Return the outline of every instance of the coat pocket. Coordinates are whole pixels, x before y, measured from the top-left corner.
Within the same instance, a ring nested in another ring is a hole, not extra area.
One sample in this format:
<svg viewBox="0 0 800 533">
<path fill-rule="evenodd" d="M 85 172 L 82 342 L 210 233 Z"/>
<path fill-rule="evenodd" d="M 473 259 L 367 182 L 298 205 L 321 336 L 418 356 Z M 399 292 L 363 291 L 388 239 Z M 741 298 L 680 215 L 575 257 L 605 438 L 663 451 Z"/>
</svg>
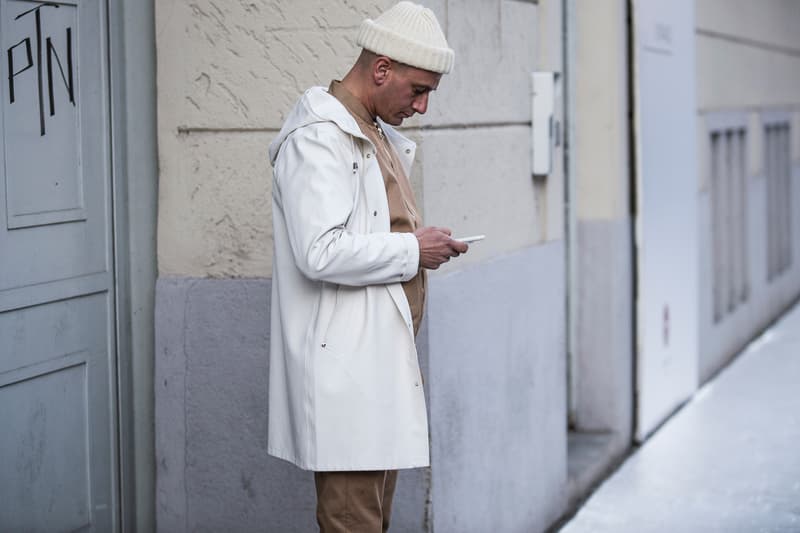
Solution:
<svg viewBox="0 0 800 533">
<path fill-rule="evenodd" d="M 360 328 L 358 306 L 359 294 L 365 292 L 365 287 L 352 287 L 337 285 L 330 312 L 327 318 L 325 328 L 323 329 L 320 343 L 323 348 L 328 348 L 332 345 L 342 349 L 350 345 L 349 340 L 355 331 Z"/>
</svg>

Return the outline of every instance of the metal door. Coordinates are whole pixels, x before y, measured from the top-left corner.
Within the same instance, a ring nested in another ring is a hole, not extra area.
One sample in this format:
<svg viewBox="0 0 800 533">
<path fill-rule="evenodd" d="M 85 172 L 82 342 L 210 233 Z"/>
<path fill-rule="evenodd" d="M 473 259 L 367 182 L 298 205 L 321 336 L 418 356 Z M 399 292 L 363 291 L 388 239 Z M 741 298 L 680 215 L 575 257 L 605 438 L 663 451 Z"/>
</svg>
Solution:
<svg viewBox="0 0 800 533">
<path fill-rule="evenodd" d="M 0 0 L 0 148 L 0 388 L 0 531 L 117 531 L 116 374 L 108 81 L 107 74 L 106 6 L 103 0 L 48 1 Z"/>
<path fill-rule="evenodd" d="M 694 49 L 694 0 L 637 0 L 633 5 L 635 48 L 634 76 L 637 179 L 637 202 L 636 225 L 638 281 L 637 322 L 637 396 L 636 439 L 642 441 L 696 390 L 698 378 L 698 323 L 697 195 L 695 72 Z"/>
</svg>

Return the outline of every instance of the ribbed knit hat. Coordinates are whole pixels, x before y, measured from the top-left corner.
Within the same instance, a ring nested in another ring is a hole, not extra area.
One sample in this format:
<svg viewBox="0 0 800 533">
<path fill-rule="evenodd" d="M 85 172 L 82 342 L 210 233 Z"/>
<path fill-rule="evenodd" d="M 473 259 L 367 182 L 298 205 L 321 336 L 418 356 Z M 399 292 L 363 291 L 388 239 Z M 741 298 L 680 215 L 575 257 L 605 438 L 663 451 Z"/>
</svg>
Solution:
<svg viewBox="0 0 800 533">
<path fill-rule="evenodd" d="M 362 22 L 357 39 L 358 45 L 376 54 L 383 55 L 402 63 L 425 70 L 445 74 L 451 71 L 454 60 L 454 52 L 449 46 L 434 13 L 430 9 L 408 1 L 401 1 L 374 20 L 367 19 Z"/>
</svg>

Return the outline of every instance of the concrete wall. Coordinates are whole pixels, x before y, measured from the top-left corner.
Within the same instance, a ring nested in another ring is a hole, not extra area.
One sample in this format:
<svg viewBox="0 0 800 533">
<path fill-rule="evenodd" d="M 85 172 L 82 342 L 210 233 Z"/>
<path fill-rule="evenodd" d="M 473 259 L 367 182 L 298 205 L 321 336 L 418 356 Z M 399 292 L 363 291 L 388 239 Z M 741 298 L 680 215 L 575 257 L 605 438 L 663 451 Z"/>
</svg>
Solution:
<svg viewBox="0 0 800 533">
<path fill-rule="evenodd" d="M 308 531 L 313 529 L 314 493 L 310 474 L 268 457 L 265 451 L 271 257 L 271 174 L 265 151 L 297 97 L 306 87 L 342 77 L 358 52 L 353 41 L 360 21 L 392 5 L 393 1 L 326 1 L 223 3 L 207 0 L 190 3 L 156 0 L 159 103 L 159 280 L 156 297 L 156 407 L 157 519 L 159 531 Z M 430 276 L 428 312 L 418 342 L 429 400 L 433 467 L 401 473 L 393 516 L 393 531 L 488 531 L 501 522 L 505 531 L 540 531 L 565 509 L 566 445 L 563 202 L 563 169 L 558 156 L 555 172 L 546 179 L 531 180 L 530 71 L 562 69 L 561 3 L 556 1 L 480 0 L 423 2 L 435 11 L 456 53 L 456 67 L 432 96 L 428 115 L 408 121 L 403 132 L 420 144 L 412 181 L 427 224 L 449 226 L 458 234 L 486 233 L 488 239 Z"/>
<path fill-rule="evenodd" d="M 432 531 L 482 532 L 487 531 L 542 531 L 560 515 L 565 503 L 566 475 L 566 426 L 564 336 L 564 295 L 563 243 L 558 241 L 542 246 L 530 248 L 437 278 L 431 286 L 428 314 L 428 360 L 432 469 Z"/>
<path fill-rule="evenodd" d="M 162 176 L 159 199 L 159 271 L 164 274 L 222 277 L 269 276 L 271 271 L 271 172 L 264 152 L 292 105 L 306 87 L 326 84 L 343 76 L 359 52 L 354 42 L 358 24 L 367 16 L 375 17 L 393 1 L 327 2 L 307 0 L 288 4 L 274 0 L 251 3 L 221 3 L 208 0 L 192 3 L 158 0 L 156 6 L 158 61 L 160 170 Z M 547 210 L 546 205 L 561 205 L 563 183 L 557 178 L 540 190 L 533 190 L 526 175 L 506 167 L 510 164 L 527 165 L 528 135 L 513 128 L 530 128 L 530 71 L 560 62 L 559 47 L 559 3 L 498 0 L 479 0 L 468 5 L 440 0 L 427 3 L 437 14 L 457 54 L 456 67 L 432 96 L 429 114 L 406 122 L 405 132 L 433 153 L 429 159 L 422 154 L 413 180 L 419 193 L 426 174 L 431 176 L 431 223 L 446 224 L 468 233 L 473 227 L 493 236 L 466 259 L 468 263 L 562 236 L 561 208 Z M 481 171 L 462 172 L 477 161 L 461 157 L 455 166 L 440 160 L 437 148 L 424 146 L 426 138 L 458 136 L 459 140 L 442 139 L 456 151 L 484 152 Z M 486 205 L 484 192 L 492 188 L 492 201 L 508 207 L 499 223 Z M 490 183 L 465 188 L 463 180 L 479 176 Z M 514 136 L 517 144 L 512 149 L 502 135 Z"/>
<path fill-rule="evenodd" d="M 574 322 L 572 349 L 572 422 L 577 431 L 614 433 L 614 451 L 618 454 L 630 444 L 633 410 L 633 250 L 630 205 L 629 119 L 626 2 L 621 0 L 578 0 L 576 4 L 575 59 L 575 108 L 574 119 L 575 143 L 570 148 L 570 160 L 574 162 L 575 198 L 573 205 L 575 215 L 574 272 L 570 287 L 573 304 L 571 318 Z"/>
<path fill-rule="evenodd" d="M 243 531 L 307 532 L 315 529 L 315 494 L 312 474 L 266 454 L 267 424 L 266 416 L 269 332 L 263 325 L 269 323 L 271 283 L 269 279 L 227 280 L 169 277 L 159 280 L 156 319 L 159 326 L 156 396 L 158 400 L 156 422 L 158 530 L 166 532 Z M 420 531 L 424 526 L 429 472 L 425 469 L 402 472 L 398 485 L 393 531 Z"/>
<path fill-rule="evenodd" d="M 800 4 L 789 0 L 773 0 L 766 2 L 751 0 L 699 0 L 696 5 L 696 20 L 698 124 L 698 190 L 700 205 L 699 233 L 700 245 L 700 376 L 704 381 L 723 365 L 756 333 L 777 317 L 784 308 L 800 295 L 800 217 L 793 216 L 793 265 L 784 274 L 771 282 L 767 282 L 767 200 L 765 170 L 764 120 L 776 112 L 784 114 L 791 123 L 792 215 L 800 212 L 800 60 L 800 35 L 796 30 L 800 21 Z M 711 208 L 711 154 L 710 132 L 721 124 L 739 125 L 746 129 L 747 146 L 745 210 L 737 215 L 746 219 L 747 264 L 749 295 L 746 301 L 716 324 L 713 319 L 713 278 L 721 274 L 712 267 Z"/>
<path fill-rule="evenodd" d="M 328 83 L 333 77 L 342 76 L 356 54 L 355 31 L 362 18 L 378 13 L 388 2 L 305 1 L 288 3 L 279 1 L 237 2 L 156 0 L 158 62 L 160 171 L 159 220 L 159 271 L 163 274 L 221 277 L 265 277 L 271 275 L 271 174 L 265 151 L 295 100 L 309 86 Z"/>
</svg>

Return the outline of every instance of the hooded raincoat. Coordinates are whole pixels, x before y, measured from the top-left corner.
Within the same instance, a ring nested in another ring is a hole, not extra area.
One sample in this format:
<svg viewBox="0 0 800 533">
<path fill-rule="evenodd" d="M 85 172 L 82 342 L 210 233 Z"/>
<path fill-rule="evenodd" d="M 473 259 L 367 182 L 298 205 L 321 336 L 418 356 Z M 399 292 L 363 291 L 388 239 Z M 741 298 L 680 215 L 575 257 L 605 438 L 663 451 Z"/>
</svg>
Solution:
<svg viewBox="0 0 800 533">
<path fill-rule="evenodd" d="M 414 277 L 418 272 L 419 250 L 416 237 L 410 233 L 391 233 L 388 201 L 374 146 L 362 133 L 347 109 L 323 88 L 315 86 L 300 98 L 270 148 L 270 160 L 274 168 L 273 197 L 274 255 L 272 294 L 268 452 L 304 469 L 317 471 L 394 469 L 427 466 L 429 462 L 427 420 L 422 383 L 415 346 L 411 313 L 401 283 Z M 415 144 L 381 122 L 384 132 L 398 153 L 408 175 L 415 151 Z"/>
</svg>

